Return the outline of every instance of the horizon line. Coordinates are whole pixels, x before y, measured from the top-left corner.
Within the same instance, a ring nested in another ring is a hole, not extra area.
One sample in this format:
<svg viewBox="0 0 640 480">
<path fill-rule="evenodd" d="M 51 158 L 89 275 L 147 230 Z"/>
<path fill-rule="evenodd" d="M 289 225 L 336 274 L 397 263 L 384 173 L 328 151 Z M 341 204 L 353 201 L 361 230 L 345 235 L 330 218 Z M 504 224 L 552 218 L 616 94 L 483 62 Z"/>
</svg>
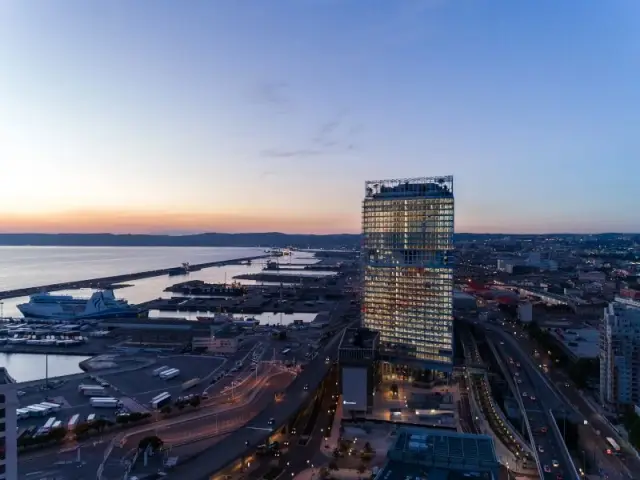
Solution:
<svg viewBox="0 0 640 480">
<path fill-rule="evenodd" d="M 0 236 L 5 235 L 38 235 L 45 236 L 68 235 L 96 236 L 100 235 L 123 236 L 154 236 L 177 237 L 197 236 L 206 235 L 267 235 L 272 234 L 294 236 L 336 236 L 349 235 L 351 236 L 362 235 L 360 232 L 356 233 L 343 232 L 339 233 L 289 233 L 277 231 L 249 232 L 222 232 L 210 231 L 183 233 L 136 233 L 128 232 L 124 233 L 108 232 L 4 232 L 0 231 Z M 462 232 L 454 232 L 454 235 L 503 235 L 508 236 L 512 235 L 525 236 L 566 235 L 640 235 L 640 232 L 605 231 L 582 233 L 565 231 L 557 232 L 526 233 L 510 232 Z"/>
</svg>

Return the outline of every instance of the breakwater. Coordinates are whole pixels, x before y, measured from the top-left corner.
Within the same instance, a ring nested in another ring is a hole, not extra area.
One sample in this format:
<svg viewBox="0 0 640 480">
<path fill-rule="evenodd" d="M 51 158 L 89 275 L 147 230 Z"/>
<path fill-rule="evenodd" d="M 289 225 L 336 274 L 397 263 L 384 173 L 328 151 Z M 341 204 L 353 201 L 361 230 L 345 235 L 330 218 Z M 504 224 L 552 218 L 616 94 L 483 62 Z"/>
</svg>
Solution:
<svg viewBox="0 0 640 480">
<path fill-rule="evenodd" d="M 266 273 L 266 271 L 261 273 L 243 274 L 234 276 L 235 279 L 253 280 L 259 282 L 280 283 L 314 285 L 313 284 L 319 285 L 323 284 L 324 280 L 332 277 L 322 277 L 307 275 L 288 274 L 284 275 L 275 273 Z"/>
<path fill-rule="evenodd" d="M 112 288 L 116 284 L 124 282 L 147 278 L 165 275 L 179 267 L 171 267 L 169 268 L 159 269 L 121 275 L 83 280 L 51 284 L 4 291 L 0 291 L 0 300 L 10 298 L 26 296 L 45 291 L 50 291 L 85 288 L 102 289 Z M 199 269 L 229 265 L 271 257 L 268 255 L 256 256 L 196 264 L 190 266 L 194 269 Z"/>
</svg>

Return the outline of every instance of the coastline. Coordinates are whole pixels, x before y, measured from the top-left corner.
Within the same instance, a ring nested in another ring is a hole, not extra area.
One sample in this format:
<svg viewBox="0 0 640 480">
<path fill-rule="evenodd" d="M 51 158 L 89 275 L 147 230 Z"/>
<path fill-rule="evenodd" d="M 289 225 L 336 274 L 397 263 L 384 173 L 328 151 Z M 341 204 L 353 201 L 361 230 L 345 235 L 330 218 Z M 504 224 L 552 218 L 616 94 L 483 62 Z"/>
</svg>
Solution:
<svg viewBox="0 0 640 480">
<path fill-rule="evenodd" d="M 115 285 L 124 282 L 165 275 L 177 267 L 168 267 L 170 268 L 159 269 L 114 276 L 89 279 L 45 285 L 2 291 L 0 291 L 0 300 L 31 295 L 37 293 L 44 291 L 50 291 L 85 288 L 103 289 L 115 287 Z M 244 257 L 228 260 L 209 262 L 191 265 L 194 269 L 199 269 L 236 264 L 270 257 L 269 254 L 248 257 Z"/>
</svg>

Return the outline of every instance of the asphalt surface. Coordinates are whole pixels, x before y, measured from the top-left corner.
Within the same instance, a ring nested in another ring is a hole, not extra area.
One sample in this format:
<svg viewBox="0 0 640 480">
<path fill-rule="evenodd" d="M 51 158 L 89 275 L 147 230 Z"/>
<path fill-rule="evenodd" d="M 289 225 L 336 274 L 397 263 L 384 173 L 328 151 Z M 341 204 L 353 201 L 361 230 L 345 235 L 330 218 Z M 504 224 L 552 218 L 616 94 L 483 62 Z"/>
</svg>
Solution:
<svg viewBox="0 0 640 480">
<path fill-rule="evenodd" d="M 476 428 L 471 409 L 468 390 L 467 381 L 465 377 L 461 376 L 458 383 L 459 386 L 460 398 L 458 409 L 460 413 L 460 423 L 464 433 L 479 434 L 478 428 Z"/>
<path fill-rule="evenodd" d="M 321 383 L 332 366 L 332 362 L 326 362 L 325 358 L 335 359 L 339 343 L 340 334 L 337 334 L 305 368 L 291 384 L 287 389 L 286 393 L 279 401 L 274 399 L 270 404 L 243 428 L 234 432 L 225 439 L 224 448 L 216 447 L 216 455 L 201 455 L 190 461 L 171 470 L 168 478 L 173 479 L 208 480 L 212 474 L 224 468 L 240 457 L 250 455 L 258 445 L 263 443 L 279 428 L 295 415 Z M 268 425 L 271 418 L 275 420 L 274 425 Z M 308 384 L 308 391 L 303 387 Z"/>
<path fill-rule="evenodd" d="M 640 461 L 631 451 L 622 456 L 612 456 L 605 453 L 609 446 L 606 441 L 606 437 L 618 438 L 619 436 L 602 417 L 598 411 L 593 409 L 578 389 L 561 369 L 550 369 L 547 375 L 554 396 L 562 400 L 561 408 L 574 413 L 582 420 L 586 420 L 589 424 L 579 426 L 580 439 L 586 455 L 591 460 L 595 459 L 598 466 L 611 480 L 640 477 Z M 521 355 L 534 369 L 542 362 L 549 364 L 553 363 L 544 352 L 525 336 L 520 335 L 516 337 L 510 336 L 519 344 Z M 524 330 L 518 325 L 510 325 L 509 330 L 522 334 Z M 539 360 L 531 358 L 537 348 L 541 356 Z M 495 331 L 501 328 L 497 326 L 493 325 L 488 327 Z M 635 471 L 636 477 L 632 476 Z"/>
<path fill-rule="evenodd" d="M 273 399 L 276 392 L 286 389 L 291 380 L 291 374 L 284 372 L 272 374 L 256 391 L 252 390 L 252 395 L 248 398 L 249 387 L 244 394 L 240 393 L 236 402 L 219 408 L 199 412 L 199 415 L 186 421 L 179 418 L 180 423 L 161 425 L 154 429 L 152 425 L 146 427 L 144 431 L 132 432 L 127 432 L 126 441 L 119 445 L 113 450 L 103 474 L 103 480 L 118 479 L 122 478 L 124 461 L 132 456 L 140 441 L 151 434 L 156 434 L 165 442 L 165 446 L 177 447 L 221 435 L 225 435 L 239 429 L 259 413 L 269 401 Z M 132 471 L 133 475 L 139 472 L 142 464 L 137 464 Z"/>
<path fill-rule="evenodd" d="M 522 363 L 519 355 L 515 353 L 512 345 L 497 338 L 496 343 L 503 357 L 504 362 L 516 384 L 516 388 L 521 397 L 529 424 L 534 437 L 533 442 L 539 460 L 545 471 L 545 480 L 555 480 L 560 474 L 564 480 L 573 478 L 572 471 L 567 465 L 568 459 L 563 458 L 562 452 L 563 448 L 559 443 L 563 440 L 556 438 L 556 434 L 551 424 L 552 420 L 548 412 L 549 408 L 555 408 L 559 405 L 547 391 L 546 386 L 537 378 L 537 374 L 529 371 L 530 367 L 526 364 Z M 543 433 L 542 428 L 548 430 Z"/>
<path fill-rule="evenodd" d="M 312 431 L 305 442 L 298 442 L 300 435 L 293 435 L 289 436 L 289 447 L 283 451 L 279 464 L 283 469 L 283 478 L 291 477 L 291 474 L 295 475 L 309 468 L 319 469 L 330 462 L 330 458 L 321 452 L 321 447 L 324 437 L 321 431 L 328 424 L 330 416 L 329 411 L 330 407 L 335 401 L 332 396 L 338 393 L 337 389 L 332 390 L 329 388 L 324 392 L 319 413 L 315 420 Z M 262 478 L 273 466 L 270 460 L 266 459 L 260 462 L 260 467 L 248 473 L 247 478 Z M 307 422 L 309 418 L 305 416 L 294 426 L 298 434 L 304 431 Z"/>
<path fill-rule="evenodd" d="M 237 409 L 235 414 L 221 413 L 218 418 L 212 413 L 218 409 L 233 409 L 231 390 L 221 393 L 234 379 L 246 376 L 251 368 L 250 362 L 245 362 L 244 368 L 233 376 L 225 377 L 208 389 L 212 398 L 203 401 L 199 409 L 182 415 L 160 420 L 156 425 L 146 424 L 128 430 L 110 431 L 101 436 L 91 438 L 80 443 L 68 442 L 59 447 L 27 453 L 19 458 L 19 470 L 20 478 L 35 480 L 48 477 L 65 480 L 95 479 L 98 466 L 103 462 L 105 453 L 112 440 L 116 437 L 120 438 L 125 436 L 129 439 L 124 447 L 113 448 L 113 454 L 105 463 L 105 479 L 109 472 L 117 472 L 117 478 L 121 478 L 124 467 L 123 460 L 135 441 L 150 434 L 148 429 L 154 429 L 167 435 L 167 441 L 180 440 L 193 434 L 193 438 L 206 435 L 208 429 L 223 429 L 232 426 L 231 421 L 248 421 L 251 414 L 257 414 L 261 406 L 266 405 L 273 397 L 275 391 L 282 391 L 292 379 L 289 373 L 270 375 L 269 384 L 264 386 L 265 395 L 256 397 L 253 409 L 247 409 L 239 414 Z M 244 393 L 253 387 L 250 381 L 234 390 L 233 396 L 237 404 L 242 401 Z M 238 360 L 246 355 L 246 351 L 238 355 Z M 77 450 L 80 446 L 80 461 L 78 462 Z M 135 432 L 144 431 L 137 439 Z M 272 368 L 268 364 L 262 368 Z M 236 423 L 237 427 L 243 423 Z"/>
<path fill-rule="evenodd" d="M 525 453 L 518 441 L 513 437 L 509 428 L 498 415 L 494 408 L 489 387 L 487 383 L 482 376 L 468 373 L 469 392 L 475 396 L 484 415 L 492 431 L 509 451 L 518 457 L 523 458 Z M 482 360 L 475 344 L 468 331 L 461 329 L 460 334 L 464 347 L 467 364 L 483 364 Z M 459 391 L 463 392 L 462 387 Z"/>
</svg>

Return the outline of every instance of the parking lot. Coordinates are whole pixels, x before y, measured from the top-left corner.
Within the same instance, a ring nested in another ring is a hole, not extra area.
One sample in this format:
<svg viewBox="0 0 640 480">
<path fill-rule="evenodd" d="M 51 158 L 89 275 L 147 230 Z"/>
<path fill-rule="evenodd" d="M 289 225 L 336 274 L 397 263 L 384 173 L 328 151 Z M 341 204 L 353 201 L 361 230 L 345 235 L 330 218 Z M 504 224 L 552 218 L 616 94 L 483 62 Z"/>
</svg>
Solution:
<svg viewBox="0 0 640 480">
<path fill-rule="evenodd" d="M 224 364 L 224 359 L 216 357 L 193 355 L 178 355 L 158 359 L 156 364 L 143 370 L 107 375 L 102 377 L 113 386 L 116 391 L 114 396 L 121 397 L 131 397 L 141 404 L 146 405 L 158 394 L 166 391 L 177 397 L 182 391 L 182 385 L 185 381 L 195 378 L 199 378 L 205 383 L 212 373 L 219 369 Z M 169 380 L 164 380 L 157 375 L 153 376 L 153 371 L 162 365 L 180 370 L 180 374 Z"/>
</svg>

